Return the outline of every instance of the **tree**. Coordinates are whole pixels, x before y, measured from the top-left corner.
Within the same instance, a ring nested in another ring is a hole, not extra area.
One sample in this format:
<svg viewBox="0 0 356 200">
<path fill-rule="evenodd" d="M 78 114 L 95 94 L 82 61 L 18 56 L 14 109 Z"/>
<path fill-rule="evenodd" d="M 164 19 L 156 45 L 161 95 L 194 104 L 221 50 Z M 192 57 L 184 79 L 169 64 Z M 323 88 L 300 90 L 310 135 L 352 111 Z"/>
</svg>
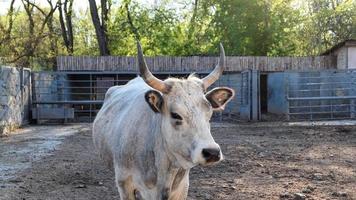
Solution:
<svg viewBox="0 0 356 200">
<path fill-rule="evenodd" d="M 99 18 L 98 9 L 95 0 L 89 0 L 90 11 L 92 19 L 93 24 L 95 28 L 97 40 L 98 42 L 100 53 L 103 56 L 110 55 L 110 51 L 108 47 L 107 26 L 108 18 L 110 7 L 110 2 L 107 1 L 109 0 L 101 0 L 101 18 Z"/>
<path fill-rule="evenodd" d="M 18 56 L 16 57 L 14 61 L 15 61 L 24 57 L 25 57 L 24 62 L 23 60 L 22 66 L 30 66 L 32 57 L 35 57 L 35 51 L 39 44 L 41 40 L 45 37 L 47 37 L 48 36 L 44 34 L 44 29 L 49 22 L 52 22 L 52 26 L 53 24 L 53 14 L 57 8 L 57 6 L 53 7 L 53 6 L 50 0 L 46 0 L 51 6 L 51 10 L 47 13 L 42 9 L 34 3 L 29 0 L 22 0 L 22 3 L 28 18 L 28 40 L 25 44 L 25 48 L 22 52 L 18 52 Z M 36 34 L 35 32 L 35 21 L 34 17 L 35 13 L 34 11 L 35 7 L 44 17 L 41 21 L 39 30 Z"/>
<path fill-rule="evenodd" d="M 262 56 L 268 54 L 268 48 L 271 42 L 270 21 L 270 6 L 267 2 L 258 0 L 223 0 L 221 1 L 217 1 L 213 4 L 216 5 L 216 12 L 214 18 L 213 24 L 216 28 L 216 30 L 219 34 L 222 41 L 225 45 L 226 51 L 235 55 L 257 55 Z"/>
<path fill-rule="evenodd" d="M 137 1 L 125 0 L 113 4 L 111 0 L 89 0 L 89 10 L 75 11 L 75 0 L 49 0 L 43 1 L 25 0 L 18 1 L 22 3 L 21 7 L 16 7 L 15 0 L 10 0 L 7 14 L 0 14 L 0 57 L 7 63 L 20 66 L 28 66 L 34 69 L 50 69 L 55 65 L 56 55 L 136 55 L 136 40 L 140 40 L 145 50 L 145 55 L 153 56 L 160 55 L 182 56 L 201 55 L 217 55 L 217 44 L 223 42 L 227 55 L 278 56 L 294 56 L 317 55 L 334 45 L 346 39 L 356 39 L 356 7 L 355 0 L 222 0 L 205 0 L 183 1 L 179 8 L 170 6 L 175 1 L 171 0 L 158 1 L 152 6 Z"/>
<path fill-rule="evenodd" d="M 0 22 L 0 30 L 2 34 L 0 35 L 3 37 L 0 37 L 0 46 L 4 45 L 3 44 L 3 43 L 8 42 L 11 38 L 11 33 L 13 25 L 13 21 L 14 21 L 13 17 L 14 13 L 14 6 L 15 0 L 12 0 L 10 3 L 10 5 L 9 10 L 7 15 L 8 17 L 7 27 L 6 27 Z"/>
<path fill-rule="evenodd" d="M 61 29 L 62 36 L 64 43 L 65 46 L 69 55 L 73 55 L 74 51 L 73 40 L 74 40 L 73 35 L 73 26 L 72 22 L 73 8 L 73 0 L 64 0 L 62 3 L 62 0 L 59 0 L 58 5 L 59 18 Z"/>
</svg>

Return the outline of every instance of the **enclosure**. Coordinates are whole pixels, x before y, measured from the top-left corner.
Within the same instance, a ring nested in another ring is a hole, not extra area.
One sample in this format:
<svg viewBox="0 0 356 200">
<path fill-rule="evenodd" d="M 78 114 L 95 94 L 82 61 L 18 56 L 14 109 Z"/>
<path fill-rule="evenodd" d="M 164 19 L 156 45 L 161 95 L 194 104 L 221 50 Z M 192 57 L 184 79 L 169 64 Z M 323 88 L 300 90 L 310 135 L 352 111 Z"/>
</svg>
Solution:
<svg viewBox="0 0 356 200">
<path fill-rule="evenodd" d="M 194 167 L 190 173 L 190 180 L 189 199 L 229 199 L 233 200 L 260 199 L 343 199 L 356 199 L 356 193 L 356 129 L 355 122 L 349 121 L 342 125 L 328 124 L 314 125 L 271 122 L 247 123 L 212 123 L 213 136 L 220 145 L 226 159 L 215 166 L 207 167 Z M 0 199 L 84 199 L 109 199 L 118 198 L 118 193 L 115 187 L 113 172 L 104 166 L 96 153 L 92 151 L 90 124 L 60 127 L 56 126 L 48 127 L 41 126 L 36 129 L 41 134 L 36 136 L 31 133 L 17 135 L 17 139 L 3 139 L 0 144 L 0 174 L 8 174 L 0 180 Z M 49 141 L 62 141 L 57 145 L 39 149 L 29 153 L 28 145 L 35 144 L 39 146 Z M 6 170 L 3 166 L 8 163 L 16 163 L 27 166 L 16 171 Z M 55 137 L 55 133 L 49 133 L 49 128 L 56 132 L 63 132 L 62 136 Z M 43 137 L 49 134 L 53 137 Z"/>
<path fill-rule="evenodd" d="M 196 166 L 190 173 L 191 181 L 188 199 L 356 199 L 356 181 L 356 123 L 352 121 L 336 121 L 316 122 L 320 120 L 336 120 L 355 119 L 356 73 L 355 69 L 336 69 L 331 57 L 321 57 L 300 58 L 232 57 L 227 59 L 227 70 L 212 87 L 225 86 L 233 88 L 237 94 L 223 112 L 219 112 L 213 117 L 212 131 L 217 143 L 219 143 L 225 156 L 225 160 L 215 166 L 207 167 Z M 32 72 L 20 79 L 16 78 L 22 72 L 15 73 L 12 85 L 19 86 L 19 94 L 30 93 L 19 104 L 28 120 L 40 124 L 65 123 L 61 126 L 29 126 L 0 141 L 0 199 L 107 199 L 118 198 L 118 193 L 115 187 L 112 170 L 105 167 L 93 148 L 91 137 L 91 123 L 102 105 L 107 89 L 114 85 L 122 85 L 138 75 L 133 69 L 135 62 L 135 58 L 98 57 L 94 58 L 68 57 L 59 57 L 59 71 L 49 72 Z M 158 57 L 149 59 L 154 75 L 162 79 L 172 76 L 177 77 L 186 77 L 195 71 L 201 77 L 207 75 L 217 62 L 216 57 L 201 57 L 180 58 Z M 295 121 L 313 121 L 308 123 Z"/>
<path fill-rule="evenodd" d="M 203 112 L 207 111 L 195 97 L 189 103 L 191 93 L 190 88 L 196 88 L 201 100 L 207 100 L 214 108 L 230 100 L 223 110 L 215 111 L 210 120 L 212 134 L 224 155 L 224 160 L 212 166 L 196 166 L 191 169 L 188 199 L 253 200 L 257 199 L 322 200 L 356 200 L 356 0 L 207 0 L 125 0 L 121 1 L 101 0 L 0 0 L 0 200 L 61 200 L 120 199 L 115 185 L 113 169 L 107 168 L 95 150 L 92 139 L 92 123 L 102 107 L 107 90 L 113 86 L 123 86 L 139 75 L 146 77 L 148 68 L 161 81 L 169 77 L 184 78 L 193 75 L 201 78 L 212 75 L 203 80 L 203 94 L 199 87 L 183 86 L 190 97 L 169 97 L 180 93 L 181 87 L 174 87 L 168 92 L 170 84 L 163 84 L 151 77 L 145 80 L 152 88 L 162 92 L 163 97 L 154 92 L 137 97 L 132 89 L 129 94 L 110 95 L 116 104 L 108 107 L 110 114 L 104 113 L 103 124 L 117 117 L 107 129 L 99 124 L 97 129 L 114 130 L 114 135 L 131 129 L 135 132 L 152 133 L 138 138 L 134 133 L 120 137 L 120 144 L 133 141 L 129 146 L 140 146 L 139 151 L 132 153 L 127 149 L 109 148 L 126 155 L 112 158 L 131 169 L 144 168 L 139 171 L 155 171 L 154 167 L 129 166 L 136 159 L 148 163 L 154 160 L 154 164 L 165 166 L 164 161 L 158 161 L 164 155 L 158 150 L 162 142 L 169 161 L 176 161 L 169 156 L 195 161 L 195 154 L 207 163 L 221 158 L 219 148 L 211 141 L 203 145 L 210 136 Z M 150 105 L 156 103 L 155 109 L 167 104 L 170 109 L 164 109 L 164 117 L 171 115 L 174 120 L 163 120 L 163 125 L 159 127 L 155 118 L 161 113 L 137 112 L 115 108 L 128 102 L 144 106 L 145 98 Z M 176 139 L 158 137 L 158 141 L 152 141 L 156 136 L 153 131 L 167 133 L 169 121 L 180 134 L 188 125 L 191 129 L 179 136 L 184 137 L 186 144 Z M 169 188 L 165 182 L 162 198 L 179 182 L 183 166 L 178 165 L 179 169 L 165 168 L 167 172 L 177 172 Z M 135 124 L 146 125 L 141 118 L 151 117 L 157 124 L 147 124 L 144 129 Z M 139 66 L 137 60 L 146 60 L 148 67 Z M 202 129 L 207 136 L 198 136 L 202 141 L 195 141 Z M 107 144 L 113 144 L 115 140 L 111 134 Z M 234 90 L 220 88 L 209 93 L 215 87 L 228 87 Z M 193 136 L 184 134 L 194 129 Z M 167 145 L 165 139 L 177 144 Z M 118 157 L 125 157 L 126 161 L 118 161 Z M 150 176 L 148 182 L 156 182 Z M 218 77 L 211 86 L 210 81 Z M 141 190 L 135 196 L 146 192 Z"/>
</svg>

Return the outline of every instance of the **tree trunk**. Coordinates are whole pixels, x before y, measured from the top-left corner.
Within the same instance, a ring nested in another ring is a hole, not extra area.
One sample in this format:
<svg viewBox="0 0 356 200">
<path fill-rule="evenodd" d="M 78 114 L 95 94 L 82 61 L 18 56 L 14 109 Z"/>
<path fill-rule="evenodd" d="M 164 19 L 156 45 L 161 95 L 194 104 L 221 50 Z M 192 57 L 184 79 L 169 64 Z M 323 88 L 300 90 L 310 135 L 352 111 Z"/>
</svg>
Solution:
<svg viewBox="0 0 356 200">
<path fill-rule="evenodd" d="M 104 1 L 104 7 L 102 10 L 102 16 L 105 17 L 101 19 L 101 23 L 100 21 L 98 13 L 97 4 L 96 6 L 95 0 L 89 0 L 90 11 L 92 19 L 93 24 L 95 28 L 97 39 L 99 47 L 100 55 L 103 56 L 110 55 L 110 53 L 107 42 L 106 26 L 108 10 L 107 11 L 106 1 L 104 0 L 100 1 L 103 3 Z"/>
<path fill-rule="evenodd" d="M 60 0 L 59 7 L 59 18 L 61 29 L 61 31 L 62 37 L 68 53 L 69 55 L 73 55 L 74 49 L 73 29 L 72 22 L 73 0 L 65 0 L 63 4 L 62 3 Z M 69 1 L 69 5 L 68 7 L 68 3 Z"/>
<path fill-rule="evenodd" d="M 10 8 L 9 8 L 7 16 L 8 18 L 8 27 L 6 28 L 4 28 L 4 36 L 2 37 L 0 37 L 0 46 L 4 43 L 9 42 L 11 39 L 11 34 L 14 20 L 13 18 L 14 10 L 14 6 L 15 0 L 12 0 L 10 4 Z"/>
</svg>

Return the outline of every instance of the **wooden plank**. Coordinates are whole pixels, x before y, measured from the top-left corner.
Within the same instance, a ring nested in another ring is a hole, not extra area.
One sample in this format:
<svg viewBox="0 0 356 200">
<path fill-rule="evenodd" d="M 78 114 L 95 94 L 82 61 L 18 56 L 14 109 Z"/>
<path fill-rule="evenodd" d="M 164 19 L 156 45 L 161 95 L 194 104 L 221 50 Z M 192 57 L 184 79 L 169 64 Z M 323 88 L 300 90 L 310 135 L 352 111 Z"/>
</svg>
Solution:
<svg viewBox="0 0 356 200">
<path fill-rule="evenodd" d="M 271 57 L 259 56 L 255 57 L 251 56 L 228 56 L 226 60 L 226 71 L 242 71 L 246 69 L 254 69 L 264 71 L 302 70 L 311 69 L 319 70 L 320 69 L 335 69 L 336 67 L 335 57 L 329 56 L 305 57 Z M 57 56 L 57 71 L 109 71 L 132 72 L 137 71 L 136 62 L 136 57 L 104 56 L 105 57 L 95 56 Z M 183 57 L 158 56 L 156 57 L 147 57 L 146 62 L 151 70 L 157 72 L 204 72 L 212 70 L 218 61 L 218 57 L 201 57 L 197 56 Z"/>
</svg>

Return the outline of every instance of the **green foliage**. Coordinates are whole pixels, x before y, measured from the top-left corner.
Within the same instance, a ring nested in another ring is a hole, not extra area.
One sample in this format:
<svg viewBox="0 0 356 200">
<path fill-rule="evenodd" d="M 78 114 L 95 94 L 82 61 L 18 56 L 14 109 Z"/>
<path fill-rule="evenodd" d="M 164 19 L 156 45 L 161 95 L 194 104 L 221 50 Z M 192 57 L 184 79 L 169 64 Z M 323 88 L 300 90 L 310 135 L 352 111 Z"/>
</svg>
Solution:
<svg viewBox="0 0 356 200">
<path fill-rule="evenodd" d="M 75 15 L 73 19 L 74 28 L 73 26 L 74 38 L 74 54 L 75 56 L 84 55 L 99 55 L 99 51 L 97 41 L 96 39 L 94 27 L 91 20 L 89 11 L 82 11 L 80 12 L 75 14 Z"/>
<path fill-rule="evenodd" d="M 135 1 L 126 0 L 112 4 L 109 14 L 107 37 L 110 51 L 112 55 L 134 56 L 136 52 L 136 37 L 140 39 L 147 56 L 165 55 L 178 56 L 203 55 L 216 55 L 218 50 L 217 46 L 220 41 L 224 44 L 227 55 L 280 56 L 290 56 L 317 55 L 343 40 L 356 38 L 356 0 L 209 0 L 184 0 L 179 4 L 172 0 L 161 1 L 159 5 L 151 6 Z M 32 31 L 28 21 L 28 15 L 23 8 L 13 10 L 12 17 L 9 13 L 0 15 L 0 60 L 20 66 L 29 66 L 35 69 L 52 69 L 55 64 L 55 56 L 68 54 L 61 35 L 58 13 L 55 12 L 51 21 L 45 21 L 45 16 L 36 7 L 32 11 L 34 26 Z M 99 55 L 98 45 L 89 10 L 85 11 L 75 11 L 73 17 L 74 45 L 74 55 Z M 49 12 L 49 8 L 42 5 L 42 11 Z M 10 19 L 14 20 L 10 29 Z"/>
</svg>

